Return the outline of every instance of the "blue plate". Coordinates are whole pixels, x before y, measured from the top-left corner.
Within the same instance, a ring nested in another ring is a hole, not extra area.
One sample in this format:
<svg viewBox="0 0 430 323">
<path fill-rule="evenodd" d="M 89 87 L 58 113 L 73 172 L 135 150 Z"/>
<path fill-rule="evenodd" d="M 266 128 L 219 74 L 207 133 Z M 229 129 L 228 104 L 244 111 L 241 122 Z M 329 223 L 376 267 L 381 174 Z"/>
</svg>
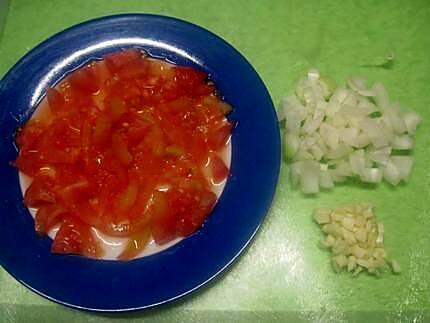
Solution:
<svg viewBox="0 0 430 323">
<path fill-rule="evenodd" d="M 59 303 L 77 308 L 98 311 L 123 311 L 147 308 L 176 299 L 195 290 L 215 277 L 237 258 L 254 236 L 270 206 L 276 187 L 280 164 L 280 137 L 275 111 L 267 90 L 256 72 L 241 54 L 219 37 L 195 25 L 179 20 L 161 16 L 132 14 L 106 17 L 86 22 L 66 30 L 48 39 L 23 57 L 7 74 L 0 83 L 0 137 L 2 141 L 0 148 L 0 264 L 19 281 L 37 293 Z M 50 252 L 51 239 L 37 237 L 32 217 L 23 205 L 17 170 L 8 164 L 18 156 L 13 140 L 16 129 L 28 120 L 47 88 L 60 80 L 69 72 L 106 53 L 129 47 L 145 49 L 151 54 L 178 64 L 195 66 L 208 72 L 224 97 L 235 108 L 229 118 L 238 122 L 232 136 L 232 154 L 231 175 L 216 208 L 200 230 L 172 247 L 154 255 L 128 262 L 94 260 L 76 256 L 55 255 Z"/>
</svg>

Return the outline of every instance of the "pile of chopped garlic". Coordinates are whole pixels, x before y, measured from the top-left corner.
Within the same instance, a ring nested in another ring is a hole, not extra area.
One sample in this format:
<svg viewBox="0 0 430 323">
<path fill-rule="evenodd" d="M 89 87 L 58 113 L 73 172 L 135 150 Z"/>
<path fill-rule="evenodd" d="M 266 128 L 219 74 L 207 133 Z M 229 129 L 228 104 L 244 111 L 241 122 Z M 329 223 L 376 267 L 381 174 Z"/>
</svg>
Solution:
<svg viewBox="0 0 430 323">
<path fill-rule="evenodd" d="M 341 182 L 352 176 L 364 182 L 379 184 L 383 179 L 394 186 L 408 179 L 413 165 L 413 157 L 397 151 L 410 151 L 414 146 L 414 136 L 421 119 L 416 112 L 403 112 L 398 104 L 390 102 L 382 84 L 376 83 L 369 88 L 365 79 L 355 78 L 348 81 L 346 86 L 339 86 L 331 79 L 321 76 L 317 70 L 311 70 L 304 79 L 300 80 L 296 88 L 295 95 L 283 99 L 283 106 L 279 113 L 279 120 L 285 119 L 286 129 L 284 139 L 285 155 L 290 162 L 290 174 L 294 186 L 298 185 L 304 194 L 318 193 L 321 188 L 331 189 L 336 182 Z"/>
<path fill-rule="evenodd" d="M 354 275 L 366 270 L 369 274 L 378 274 L 386 270 L 391 266 L 393 273 L 399 273 L 401 270 L 399 264 L 394 260 L 388 260 L 384 247 L 384 229 L 383 224 L 377 222 L 371 205 L 362 203 L 347 206 L 339 207 L 333 209 L 323 208 L 316 209 L 314 213 L 314 219 L 321 227 L 326 236 L 322 243 L 323 246 L 331 250 L 333 257 L 333 266 L 336 271 L 346 270 Z"/>
</svg>

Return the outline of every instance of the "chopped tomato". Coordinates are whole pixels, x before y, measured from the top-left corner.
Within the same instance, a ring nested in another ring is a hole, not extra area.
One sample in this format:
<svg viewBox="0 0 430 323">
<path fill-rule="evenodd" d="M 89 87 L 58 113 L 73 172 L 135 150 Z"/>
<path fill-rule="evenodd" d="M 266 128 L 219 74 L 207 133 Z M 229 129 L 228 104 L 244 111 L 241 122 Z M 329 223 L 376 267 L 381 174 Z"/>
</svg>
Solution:
<svg viewBox="0 0 430 323">
<path fill-rule="evenodd" d="M 24 173 L 32 177 L 33 181 L 23 197 L 26 206 L 38 208 L 35 220 L 36 232 L 45 236 L 54 226 L 61 226 L 52 246 L 52 252 L 78 254 L 91 257 L 101 257 L 97 240 L 92 234 L 92 227 L 110 236 L 128 237 L 129 242 L 119 259 L 132 259 L 142 251 L 151 237 L 159 244 L 192 234 L 202 225 L 216 203 L 216 198 L 211 181 L 218 183 L 227 178 L 229 170 L 220 157 L 230 137 L 232 126 L 226 117 L 232 108 L 217 96 L 214 84 L 208 81 L 206 73 L 191 67 L 176 66 L 167 62 L 148 57 L 135 48 L 105 55 L 104 60 L 95 62 L 73 72 L 54 88 L 49 88 L 41 108 L 47 107 L 48 113 L 38 113 L 40 120 L 32 120 L 18 131 L 16 139 L 19 149 L 19 155 L 14 164 Z M 206 176 L 205 166 L 210 174 Z"/>
<path fill-rule="evenodd" d="M 47 100 L 50 108 L 53 113 L 56 113 L 62 109 L 65 104 L 65 100 L 63 96 L 60 92 L 53 88 L 48 88 L 46 94 L 47 96 Z"/>
<path fill-rule="evenodd" d="M 209 164 L 209 168 L 211 172 L 214 183 L 217 184 L 221 182 L 228 176 L 229 172 L 229 170 L 222 159 L 218 156 L 214 154 L 213 153 L 210 157 Z"/>
<path fill-rule="evenodd" d="M 48 204 L 46 205 L 42 205 L 38 210 L 35 217 L 35 228 L 37 232 L 41 235 L 47 235 L 51 229 L 62 221 L 62 216 L 67 215 L 67 210 L 62 206 L 58 204 Z"/>
<path fill-rule="evenodd" d="M 72 73 L 68 78 L 68 80 L 73 88 L 77 90 L 83 94 L 91 94 L 97 92 L 100 88 L 98 79 L 96 74 L 91 66 L 87 66 L 77 70 Z"/>
<path fill-rule="evenodd" d="M 122 137 L 120 134 L 117 133 L 112 135 L 112 149 L 115 156 L 123 166 L 128 166 L 131 162 L 133 158 L 128 149 L 128 147 L 127 143 Z"/>
<path fill-rule="evenodd" d="M 179 66 L 175 68 L 177 81 L 181 89 L 182 94 L 186 96 L 196 96 L 195 90 L 200 88 L 200 86 L 204 85 L 207 78 L 207 74 L 201 71 L 191 67 Z M 201 95 L 201 92 L 196 94 Z"/>
<path fill-rule="evenodd" d="M 33 180 L 33 181 L 28 188 L 25 193 L 24 198 L 25 205 L 29 207 L 40 207 L 46 204 L 52 203 L 56 203 L 56 199 L 55 194 L 53 190 L 53 183 L 47 180 L 37 178 Z"/>
<path fill-rule="evenodd" d="M 29 122 L 22 128 L 18 131 L 16 141 L 21 150 L 25 150 L 23 151 L 29 150 L 39 137 L 44 131 L 44 128 L 39 121 L 35 120 Z"/>
<path fill-rule="evenodd" d="M 208 190 L 204 190 L 198 197 L 198 202 L 195 206 L 194 212 L 189 213 L 191 214 L 182 213 L 177 224 L 177 232 L 178 236 L 184 237 L 189 235 L 197 230 L 202 225 L 206 218 L 206 215 L 211 211 L 217 200 L 217 196 L 212 192 Z"/>
<path fill-rule="evenodd" d="M 143 231 L 133 234 L 131 237 L 122 253 L 118 256 L 118 259 L 123 260 L 129 260 L 135 258 L 140 252 L 144 250 L 150 240 L 151 234 L 149 228 L 145 228 Z"/>
<path fill-rule="evenodd" d="M 230 137 L 232 128 L 232 124 L 228 123 L 210 132 L 208 138 L 208 142 L 209 146 L 212 150 L 217 151 L 225 147 Z"/>
<path fill-rule="evenodd" d="M 105 99 L 105 108 L 110 114 L 110 119 L 114 122 L 118 121 L 123 114 L 127 111 L 127 108 L 124 100 L 117 96 L 113 96 L 115 97 L 109 97 Z"/>
<path fill-rule="evenodd" d="M 87 179 L 82 179 L 68 185 L 60 188 L 56 190 L 56 194 L 60 202 L 65 206 L 70 208 L 75 206 L 81 201 L 89 200 L 92 196 L 94 191 L 94 185 Z"/>
<path fill-rule="evenodd" d="M 18 157 L 13 163 L 20 171 L 29 176 L 34 176 L 39 172 L 40 168 L 44 165 L 44 161 L 39 157 L 41 157 L 38 151 L 27 151 L 29 150 L 20 152 L 19 156 Z"/>
<path fill-rule="evenodd" d="M 109 70 L 113 73 L 117 72 L 128 65 L 134 62 L 140 60 L 138 59 L 142 57 L 142 53 L 139 50 L 135 49 L 127 49 L 129 50 L 120 51 L 111 53 L 104 56 L 104 60 Z"/>
<path fill-rule="evenodd" d="M 75 218 L 67 217 L 61 225 L 59 230 L 56 235 L 51 248 L 52 252 L 63 254 L 79 254 L 93 258 L 99 258 L 102 254 L 101 248 L 94 237 L 89 226 L 81 222 Z"/>
<path fill-rule="evenodd" d="M 97 144 L 103 144 L 107 142 L 110 138 L 111 135 L 112 119 L 105 115 L 100 115 L 96 120 L 92 138 L 94 143 Z"/>
</svg>

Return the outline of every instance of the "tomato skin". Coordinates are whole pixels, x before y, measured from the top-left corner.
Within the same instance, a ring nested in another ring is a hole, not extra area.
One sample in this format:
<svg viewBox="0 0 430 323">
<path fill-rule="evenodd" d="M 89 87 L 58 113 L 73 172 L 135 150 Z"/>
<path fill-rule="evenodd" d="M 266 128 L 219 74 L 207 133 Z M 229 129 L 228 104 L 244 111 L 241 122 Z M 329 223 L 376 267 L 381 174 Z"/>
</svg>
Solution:
<svg viewBox="0 0 430 323">
<path fill-rule="evenodd" d="M 180 87 L 180 91 L 182 95 L 194 97 L 193 96 L 197 95 L 195 93 L 195 89 L 202 85 L 206 83 L 205 81 L 207 78 L 207 74 L 202 71 L 193 68 L 191 67 L 179 66 L 175 67 L 176 75 L 175 75 L 178 83 Z M 199 94 L 201 93 L 196 93 Z"/>
<path fill-rule="evenodd" d="M 53 184 L 43 179 L 35 178 L 26 191 L 24 195 L 24 202 L 27 207 L 33 207 L 37 208 L 45 205 L 45 204 L 56 203 L 56 197 L 54 192 L 52 188 Z"/>
<path fill-rule="evenodd" d="M 136 233 L 132 235 L 123 252 L 119 255 L 117 259 L 122 260 L 129 260 L 135 258 L 147 245 L 150 240 L 151 236 L 151 233 L 147 227 L 140 232 Z"/>
<path fill-rule="evenodd" d="M 116 52 L 115 52 L 108 54 L 103 57 L 107 67 L 112 73 L 115 73 L 126 67 L 128 65 L 138 60 L 142 57 L 142 53 L 139 50 L 135 49 L 130 49 L 122 51 Z"/>
<path fill-rule="evenodd" d="M 47 99 L 51 112 L 56 113 L 60 111 L 64 106 L 65 105 L 65 101 L 64 97 L 60 92 L 53 88 L 48 88 L 46 93 L 47 97 Z"/>
<path fill-rule="evenodd" d="M 16 141 L 21 150 L 25 151 L 30 149 L 44 131 L 45 129 L 43 125 L 40 122 L 36 121 L 30 121 L 22 128 L 18 130 L 16 137 Z"/>
<path fill-rule="evenodd" d="M 54 253 L 65 254 L 78 254 L 93 258 L 99 258 L 102 254 L 100 247 L 93 236 L 89 226 L 72 217 L 67 217 L 61 225 L 59 230 L 56 235 L 50 250 Z"/>
<path fill-rule="evenodd" d="M 61 204 L 69 208 L 76 206 L 79 202 L 87 200 L 91 198 L 95 189 L 94 184 L 90 182 L 90 181 L 86 179 L 82 179 L 70 184 L 66 186 L 62 186 L 61 189 L 57 189 L 56 192 L 57 199 L 61 202 Z"/>
<path fill-rule="evenodd" d="M 90 94 L 94 93 L 98 91 L 100 87 L 98 79 L 96 74 L 91 66 L 87 66 L 77 70 L 68 76 L 68 80 L 74 89 L 83 94 Z"/>
<path fill-rule="evenodd" d="M 217 184 L 221 183 L 222 181 L 226 179 L 229 173 L 229 170 L 222 159 L 217 155 L 215 154 L 211 154 L 209 164 L 209 168 L 211 172 L 214 183 Z"/>
<path fill-rule="evenodd" d="M 225 147 L 231 135 L 232 127 L 233 127 L 231 123 L 227 123 L 216 129 L 213 130 L 209 133 L 208 138 L 208 144 L 211 150 L 218 151 L 221 149 Z"/>
<path fill-rule="evenodd" d="M 67 210 L 60 205 L 56 204 L 48 204 L 46 205 L 42 205 L 38 210 L 35 217 L 35 226 L 36 232 L 40 235 L 47 235 L 51 229 L 62 221 L 62 216 L 67 215 Z"/>
<path fill-rule="evenodd" d="M 35 176 L 43 165 L 44 161 L 40 159 L 40 155 L 39 155 L 38 151 L 23 151 L 25 152 L 20 152 L 19 156 L 17 158 L 13 163 L 20 171 L 29 176 Z"/>
<path fill-rule="evenodd" d="M 199 228 L 201 227 L 206 218 L 207 214 L 209 214 L 216 202 L 217 196 L 211 191 L 205 190 L 198 197 L 199 204 L 195 206 L 195 210 L 190 214 L 182 214 L 177 224 L 176 230 L 178 236 L 185 237 L 195 232 Z"/>
</svg>

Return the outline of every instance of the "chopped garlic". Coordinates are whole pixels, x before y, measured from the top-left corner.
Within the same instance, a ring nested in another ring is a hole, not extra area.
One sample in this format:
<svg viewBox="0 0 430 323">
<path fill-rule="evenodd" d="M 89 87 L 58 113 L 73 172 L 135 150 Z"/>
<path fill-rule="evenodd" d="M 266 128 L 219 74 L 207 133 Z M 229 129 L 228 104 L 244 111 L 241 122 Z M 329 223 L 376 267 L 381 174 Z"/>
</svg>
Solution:
<svg viewBox="0 0 430 323">
<path fill-rule="evenodd" d="M 399 273 L 401 270 L 399 265 L 394 259 L 387 263 L 386 259 L 387 255 L 383 245 L 384 227 L 382 223 L 378 223 L 374 215 L 371 205 L 363 203 L 359 204 L 349 205 L 332 209 L 322 208 L 314 210 L 314 219 L 321 226 L 321 230 L 327 234 L 325 238 L 322 242 L 323 246 L 331 250 L 333 255 L 332 262 L 334 269 L 338 272 L 345 269 L 355 275 L 363 271 L 376 275 L 388 268 L 390 263 L 393 273 Z"/>
</svg>

